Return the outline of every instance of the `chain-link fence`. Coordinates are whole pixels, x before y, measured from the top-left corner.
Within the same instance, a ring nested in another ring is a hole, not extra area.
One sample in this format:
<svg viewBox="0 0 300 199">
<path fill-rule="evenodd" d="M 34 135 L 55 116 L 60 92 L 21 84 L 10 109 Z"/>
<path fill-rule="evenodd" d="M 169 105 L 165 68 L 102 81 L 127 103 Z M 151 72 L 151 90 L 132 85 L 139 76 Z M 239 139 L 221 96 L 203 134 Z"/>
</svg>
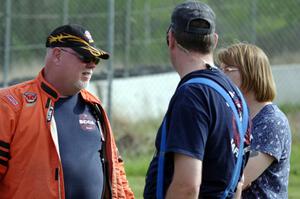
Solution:
<svg viewBox="0 0 300 199">
<path fill-rule="evenodd" d="M 0 32 L 0 55 L 1 71 L 0 82 L 9 82 L 17 78 L 33 77 L 43 64 L 43 58 L 45 51 L 44 43 L 47 35 L 56 26 L 67 23 L 79 23 L 87 27 L 91 32 L 97 45 L 107 50 L 111 42 L 113 47 L 113 65 L 118 76 L 125 76 L 135 72 L 140 73 L 151 68 L 157 70 L 170 69 L 165 43 L 165 32 L 170 22 L 170 14 L 175 5 L 183 0 L 108 0 L 104 1 L 92 0 L 54 0 L 50 1 L 44 0 L 1 0 L 0 9 L 0 21 L 1 25 Z M 299 63 L 300 40 L 297 38 L 300 34 L 300 0 L 294 0 L 282 1 L 266 0 L 262 1 L 256 0 L 205 0 L 215 10 L 217 17 L 217 31 L 220 37 L 219 48 L 236 40 L 255 43 L 265 50 L 270 57 L 272 64 Z M 113 41 L 109 41 L 110 31 L 111 25 L 114 25 Z M 108 21 L 111 14 L 113 15 L 113 23 Z M 113 10 L 109 8 L 113 1 Z M 103 63 L 105 69 L 108 63 Z"/>
<path fill-rule="evenodd" d="M 0 87 L 16 83 L 36 76 L 43 66 L 45 52 L 45 39 L 54 28 L 63 24 L 74 23 L 84 25 L 90 31 L 97 46 L 111 53 L 111 60 L 100 62 L 100 67 L 96 68 L 90 90 L 99 96 L 110 114 L 113 128 L 120 151 L 126 157 L 142 155 L 146 162 L 149 162 L 148 158 L 154 149 L 153 145 L 156 131 L 161 121 L 162 116 L 166 109 L 170 98 L 174 91 L 179 78 L 175 73 L 164 73 L 172 70 L 169 60 L 166 44 L 166 31 L 170 23 L 170 16 L 174 6 L 185 0 L 0 0 Z M 219 42 L 218 47 L 223 47 L 236 41 L 244 41 L 256 44 L 264 50 L 269 57 L 274 70 L 274 74 L 278 89 L 283 100 L 300 99 L 300 94 L 298 90 L 300 72 L 300 0 L 202 0 L 211 6 L 217 15 L 217 26 L 216 30 L 219 35 Z M 296 137 L 299 141 L 299 112 L 293 116 L 289 115 L 293 133 L 298 133 Z M 299 93 L 299 97 L 295 98 L 291 93 Z M 291 171 L 297 172 L 296 167 L 292 166 Z M 138 199 L 142 193 L 136 193 Z M 137 170 L 136 161 L 133 167 Z M 144 182 L 144 177 L 142 177 L 141 186 Z M 152 75 L 142 76 L 146 74 Z"/>
<path fill-rule="evenodd" d="M 112 60 L 102 62 L 95 72 L 94 79 L 112 77 L 126 77 L 134 75 L 142 75 L 150 73 L 158 73 L 172 70 L 170 64 L 166 46 L 166 30 L 169 26 L 171 13 L 175 5 L 184 0 L 76 0 L 0 0 L 0 86 L 15 83 L 35 76 L 42 67 L 45 53 L 45 40 L 49 33 L 57 26 L 68 23 L 76 23 L 81 24 L 88 28 L 92 34 L 97 46 L 102 48 L 112 53 Z M 219 36 L 219 42 L 218 47 L 223 47 L 235 41 L 245 41 L 256 44 L 265 50 L 271 61 L 272 65 L 300 64 L 300 42 L 299 38 L 300 34 L 300 0 L 218 0 L 202 0 L 211 6 L 217 15 L 217 32 Z M 129 115 L 117 104 L 111 104 L 111 98 L 100 92 L 100 96 L 106 104 L 112 105 L 114 115 Z M 157 93 L 164 83 L 148 84 L 152 87 L 141 89 L 151 93 Z M 126 105 L 133 109 L 140 98 L 137 91 Z M 150 111 L 152 103 L 160 103 L 161 99 L 153 102 L 149 96 L 144 99 L 146 111 Z M 113 92 L 114 97 L 124 101 L 120 92 Z M 132 89 L 134 85 L 130 84 L 128 88 L 123 87 L 123 92 Z M 109 89 L 114 87 L 104 82 Z M 162 97 L 166 93 L 159 93 Z M 150 82 L 156 80 L 153 78 Z"/>
</svg>

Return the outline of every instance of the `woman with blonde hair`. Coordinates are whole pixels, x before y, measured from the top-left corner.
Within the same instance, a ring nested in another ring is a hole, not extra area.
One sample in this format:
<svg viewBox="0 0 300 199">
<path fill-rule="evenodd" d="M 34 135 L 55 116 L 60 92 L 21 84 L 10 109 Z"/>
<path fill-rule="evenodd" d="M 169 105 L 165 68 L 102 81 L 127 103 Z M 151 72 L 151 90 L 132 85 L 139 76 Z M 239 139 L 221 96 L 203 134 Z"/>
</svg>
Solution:
<svg viewBox="0 0 300 199">
<path fill-rule="evenodd" d="M 251 151 L 249 160 L 244 171 L 245 178 L 242 196 L 244 198 L 278 198 L 283 199 L 288 198 L 288 179 L 290 168 L 291 134 L 288 121 L 284 113 L 272 102 L 276 95 L 276 88 L 268 58 L 262 49 L 254 45 L 245 43 L 237 43 L 220 50 L 217 55 L 217 61 L 220 67 L 232 80 L 241 90 L 248 104 L 252 121 L 252 134 Z"/>
</svg>

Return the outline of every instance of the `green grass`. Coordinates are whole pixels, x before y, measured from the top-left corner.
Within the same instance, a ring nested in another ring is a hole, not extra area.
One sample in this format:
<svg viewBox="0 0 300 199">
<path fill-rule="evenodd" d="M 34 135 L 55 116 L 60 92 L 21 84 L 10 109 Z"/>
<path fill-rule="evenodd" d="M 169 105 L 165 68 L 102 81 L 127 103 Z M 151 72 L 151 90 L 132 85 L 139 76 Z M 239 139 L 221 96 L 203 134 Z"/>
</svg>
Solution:
<svg viewBox="0 0 300 199">
<path fill-rule="evenodd" d="M 145 176 L 128 176 L 128 180 L 131 188 L 134 193 L 136 199 L 142 199 L 143 197 L 143 191 L 145 183 Z"/>
<path fill-rule="evenodd" d="M 152 156 L 148 155 L 142 157 L 141 156 L 137 157 L 131 157 L 127 159 L 125 159 L 125 164 L 126 174 L 131 188 L 135 195 L 135 198 L 140 199 L 142 199 L 144 186 L 145 184 L 145 180 L 146 172 L 148 168 L 149 164 L 151 160 Z"/>
<path fill-rule="evenodd" d="M 124 158 L 125 164 L 126 174 L 130 176 L 145 176 L 150 162 L 152 158 L 152 156 L 150 155 L 144 155 L 146 156 L 141 156 L 126 158 Z"/>
<path fill-rule="evenodd" d="M 295 142 L 292 146 L 291 163 L 291 167 L 289 181 L 289 199 L 299 199 L 300 197 L 300 143 L 295 144 Z"/>
<path fill-rule="evenodd" d="M 142 196 L 145 183 L 145 177 L 148 166 L 151 159 L 151 156 L 147 155 L 149 156 L 133 158 L 125 159 L 125 166 L 126 172 L 130 186 L 132 189 L 137 199 L 142 199 L 143 197 Z M 300 197 L 300 142 L 296 143 L 293 143 L 292 147 L 291 162 L 291 167 L 289 181 L 289 199 L 299 199 Z"/>
<path fill-rule="evenodd" d="M 124 157 L 126 173 L 131 187 L 134 192 L 137 199 L 143 198 L 142 196 L 145 183 L 145 175 L 153 153 L 155 135 L 158 127 L 162 119 L 160 118 L 145 121 L 141 121 L 131 124 L 125 119 L 121 120 L 117 120 L 114 126 L 118 136 L 118 146 Z M 289 181 L 289 199 L 300 199 L 300 122 L 300 104 L 287 105 L 281 105 L 280 107 L 286 114 L 289 120 L 293 136 L 293 140 L 291 156 L 291 167 Z"/>
</svg>

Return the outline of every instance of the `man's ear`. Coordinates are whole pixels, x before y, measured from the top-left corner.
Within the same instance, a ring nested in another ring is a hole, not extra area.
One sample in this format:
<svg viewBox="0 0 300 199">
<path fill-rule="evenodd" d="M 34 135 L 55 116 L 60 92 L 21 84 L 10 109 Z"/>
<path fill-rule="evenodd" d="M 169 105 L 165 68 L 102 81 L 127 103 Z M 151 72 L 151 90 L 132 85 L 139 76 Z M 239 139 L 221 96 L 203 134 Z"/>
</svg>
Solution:
<svg viewBox="0 0 300 199">
<path fill-rule="evenodd" d="M 59 65 L 59 63 L 61 60 L 61 50 L 58 48 L 53 48 L 52 50 L 52 54 L 51 54 L 53 62 L 57 65 Z"/>
<path fill-rule="evenodd" d="M 217 46 L 218 42 L 218 34 L 216 33 L 213 34 L 214 44 L 214 50 Z"/>
<path fill-rule="evenodd" d="M 169 33 L 169 48 L 172 49 L 176 46 L 176 42 L 175 44 L 176 41 L 174 35 L 175 34 L 171 32 L 173 31 L 169 31 L 168 35 Z"/>
</svg>

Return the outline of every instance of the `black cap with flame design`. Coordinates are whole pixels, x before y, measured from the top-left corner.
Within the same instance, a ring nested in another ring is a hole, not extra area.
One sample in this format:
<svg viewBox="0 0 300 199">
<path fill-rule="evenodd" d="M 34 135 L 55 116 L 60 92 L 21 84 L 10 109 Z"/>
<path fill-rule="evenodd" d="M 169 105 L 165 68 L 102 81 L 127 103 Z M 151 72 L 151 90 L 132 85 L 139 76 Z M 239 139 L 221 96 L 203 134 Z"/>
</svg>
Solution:
<svg viewBox="0 0 300 199">
<path fill-rule="evenodd" d="M 90 33 L 90 32 L 83 27 L 79 25 L 75 24 L 70 24 L 68 25 L 64 25 L 57 28 L 51 32 L 46 41 L 46 47 L 51 47 L 49 48 L 58 47 L 66 47 L 71 48 L 78 53 L 83 56 L 88 57 L 95 57 L 104 59 L 108 59 L 110 55 L 106 52 L 98 48 L 94 45 L 94 42 Z"/>
</svg>

